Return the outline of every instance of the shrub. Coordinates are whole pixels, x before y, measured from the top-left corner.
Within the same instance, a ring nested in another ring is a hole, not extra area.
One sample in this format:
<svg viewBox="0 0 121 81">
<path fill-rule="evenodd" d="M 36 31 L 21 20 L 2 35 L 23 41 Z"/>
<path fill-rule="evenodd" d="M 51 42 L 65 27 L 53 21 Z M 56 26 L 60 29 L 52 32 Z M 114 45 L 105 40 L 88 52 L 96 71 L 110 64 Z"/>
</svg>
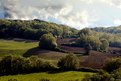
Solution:
<svg viewBox="0 0 121 81">
<path fill-rule="evenodd" d="M 5 58 L 4 56 L 0 62 L 0 70 L 1 74 L 7 74 L 11 73 L 11 64 L 12 56 L 5 56 Z"/>
<path fill-rule="evenodd" d="M 93 76 L 89 75 L 86 75 L 84 79 L 81 81 L 110 81 L 111 76 L 109 76 L 111 75 L 106 72 L 102 70 L 100 73 L 92 75 Z"/>
<path fill-rule="evenodd" d="M 88 46 L 88 44 L 93 48 L 91 49 L 98 50 L 99 50 L 100 46 L 100 42 L 99 38 L 92 35 L 82 35 L 84 34 L 80 35 L 80 36 L 76 42 L 77 45 L 81 47 L 85 47 L 87 43 Z"/>
<path fill-rule="evenodd" d="M 120 79 L 121 81 L 121 66 L 120 68 L 116 70 L 112 73 L 112 77 L 118 79 Z"/>
<path fill-rule="evenodd" d="M 28 72 L 37 72 L 38 71 L 37 68 L 37 63 L 36 63 L 39 58 L 36 56 L 32 56 L 30 57 L 25 59 L 24 65 L 23 66 L 24 70 L 26 70 Z"/>
<path fill-rule="evenodd" d="M 0 62 L 0 70 L 2 74 L 17 74 L 22 72 L 23 70 L 23 66 L 25 62 L 24 61 L 25 58 L 17 56 L 5 56 L 5 58 L 4 56 Z"/>
<path fill-rule="evenodd" d="M 6 56 L 2 58 L 0 62 L 0 74 L 3 75 L 15 74 L 24 73 L 38 72 L 45 71 L 49 71 L 57 69 L 54 65 L 49 62 L 42 60 L 42 59 L 35 56 L 29 57 L 30 58 L 26 58 L 19 56 Z"/>
<path fill-rule="evenodd" d="M 25 58 L 20 56 L 12 56 L 11 65 L 11 70 L 13 74 L 16 74 L 17 72 L 17 74 L 22 72 L 23 70 L 23 66 L 25 62 L 25 60 L 24 62 Z"/>
<path fill-rule="evenodd" d="M 47 70 L 48 71 L 57 69 L 57 67 L 53 64 L 47 61 L 45 61 L 42 68 L 44 68 L 42 69 L 46 71 Z"/>
<path fill-rule="evenodd" d="M 29 61 L 29 63 L 30 71 L 35 72 L 45 71 L 49 71 L 57 68 L 51 63 L 47 61 L 45 61 L 42 59 L 35 56 L 33 56 L 28 59 Z"/>
<path fill-rule="evenodd" d="M 43 49 L 48 49 L 52 50 L 56 48 L 57 47 L 56 38 L 51 34 L 45 34 L 41 36 L 39 44 L 39 47 Z"/>
<path fill-rule="evenodd" d="M 85 77 L 82 81 L 121 81 L 121 68 L 120 68 L 116 70 L 109 74 L 109 73 L 103 70 L 100 70 L 98 74 L 95 74 L 91 76 L 90 75 L 86 76 Z"/>
<path fill-rule="evenodd" d="M 71 54 L 69 55 L 67 55 L 67 56 L 60 59 L 58 63 L 58 65 L 61 69 L 66 70 L 74 70 L 78 68 L 79 66 L 79 61 L 77 57 L 75 56 L 77 55 Z"/>
<path fill-rule="evenodd" d="M 105 70 L 110 73 L 117 69 L 121 67 L 121 60 L 119 59 L 115 59 L 117 60 L 113 60 L 109 62 L 105 65 L 104 70 Z"/>
</svg>

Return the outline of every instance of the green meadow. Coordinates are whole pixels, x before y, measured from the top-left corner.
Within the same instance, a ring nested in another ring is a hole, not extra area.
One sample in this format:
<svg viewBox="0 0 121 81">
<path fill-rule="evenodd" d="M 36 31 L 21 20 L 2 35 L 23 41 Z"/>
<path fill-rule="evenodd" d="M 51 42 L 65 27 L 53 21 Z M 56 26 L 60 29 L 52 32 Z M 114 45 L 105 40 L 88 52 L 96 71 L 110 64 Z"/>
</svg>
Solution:
<svg viewBox="0 0 121 81">
<path fill-rule="evenodd" d="M 70 71 L 68 72 L 54 73 L 50 73 L 46 72 L 38 73 L 27 74 L 21 75 L 17 75 L 3 76 L 0 77 L 0 81 L 10 81 L 8 80 L 13 81 L 17 81 L 15 80 L 20 81 L 47 81 L 45 79 L 49 80 L 50 81 L 81 81 L 84 77 L 84 76 L 88 74 L 92 75 L 94 73 L 86 72 L 82 72 Z"/>
<path fill-rule="evenodd" d="M 14 55 L 22 55 L 28 51 L 30 49 L 34 48 L 38 46 L 38 42 L 26 42 L 24 41 L 20 42 L 9 40 L 10 41 L 6 40 L 2 40 L 1 38 L 0 43 L 0 56 L 11 55 L 9 54 Z"/>
</svg>

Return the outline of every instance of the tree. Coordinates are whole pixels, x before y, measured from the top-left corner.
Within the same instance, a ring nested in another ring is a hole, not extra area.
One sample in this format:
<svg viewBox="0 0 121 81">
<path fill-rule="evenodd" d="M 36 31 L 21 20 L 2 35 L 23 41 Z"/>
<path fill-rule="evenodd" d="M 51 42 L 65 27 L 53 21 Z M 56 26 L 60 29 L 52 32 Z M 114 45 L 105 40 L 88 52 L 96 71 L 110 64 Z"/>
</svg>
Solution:
<svg viewBox="0 0 121 81">
<path fill-rule="evenodd" d="M 41 36 L 39 44 L 39 47 L 43 49 L 48 49 L 52 50 L 56 48 L 57 47 L 56 38 L 51 34 L 45 34 Z"/>
<path fill-rule="evenodd" d="M 66 70 L 74 70 L 78 68 L 79 66 L 79 61 L 76 55 L 72 54 L 68 55 L 67 56 L 60 59 L 58 63 L 58 65 L 61 69 Z"/>
<path fill-rule="evenodd" d="M 22 72 L 24 68 L 23 67 L 23 66 L 25 62 L 25 58 L 20 56 L 12 56 L 11 65 L 11 70 L 13 74 L 17 74 Z"/>
<path fill-rule="evenodd" d="M 85 45 L 87 44 L 91 44 L 89 45 L 93 48 L 91 49 L 98 50 L 100 46 L 100 42 L 99 38 L 95 37 L 92 35 L 85 35 L 83 34 L 81 35 L 80 36 L 77 41 L 78 42 L 76 42 L 78 46 L 83 47 L 87 46 Z"/>
<path fill-rule="evenodd" d="M 100 42 L 101 40 L 100 50 L 104 52 L 107 52 L 109 47 L 109 44 L 107 40 L 105 39 L 101 39 Z"/>
<path fill-rule="evenodd" d="M 92 48 L 90 44 L 86 44 L 85 47 L 86 53 L 84 54 L 89 55 L 92 49 Z"/>
<path fill-rule="evenodd" d="M 1 38 L 5 37 L 6 38 L 11 37 L 22 38 L 26 39 L 39 40 L 39 39 L 42 35 L 47 33 L 51 33 L 55 36 L 60 37 L 70 37 L 75 35 L 76 33 L 77 35 L 78 30 L 70 28 L 70 27 L 63 25 L 64 26 L 60 25 L 57 24 L 44 21 L 38 20 L 25 21 L 19 20 L 6 20 L 0 19 L 0 36 Z"/>
<path fill-rule="evenodd" d="M 91 30 L 89 28 L 85 28 L 81 30 L 78 32 L 78 34 L 79 36 L 83 34 L 84 35 L 90 35 L 91 34 Z"/>
</svg>

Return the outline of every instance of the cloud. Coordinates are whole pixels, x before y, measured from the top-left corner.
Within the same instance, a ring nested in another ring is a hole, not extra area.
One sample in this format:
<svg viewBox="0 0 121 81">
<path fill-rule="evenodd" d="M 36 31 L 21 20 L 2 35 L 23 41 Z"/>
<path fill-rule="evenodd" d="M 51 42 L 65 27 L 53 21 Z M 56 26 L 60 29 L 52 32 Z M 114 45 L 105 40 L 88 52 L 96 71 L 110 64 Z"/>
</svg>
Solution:
<svg viewBox="0 0 121 81">
<path fill-rule="evenodd" d="M 114 6 L 118 8 L 121 8 L 121 0 L 100 0 L 103 2 L 108 4 L 112 6 Z"/>
<path fill-rule="evenodd" d="M 40 9 L 41 10 L 36 9 L 36 12 L 39 11 L 38 16 L 39 14 L 40 19 L 46 20 L 48 21 L 52 20 L 50 21 L 57 21 L 61 24 L 64 24 L 74 27 L 78 29 L 83 29 L 81 28 L 87 27 L 91 25 L 92 25 L 92 23 L 98 20 L 95 16 L 92 16 L 95 14 L 91 15 L 90 15 L 88 11 L 83 10 L 83 11 L 76 12 L 72 12 L 73 8 L 71 5 L 67 5 L 63 6 L 60 10 L 59 8 L 57 12 L 57 9 L 56 11 L 52 8 L 50 6 L 49 10 L 48 8 L 44 9 L 46 8 Z"/>
<path fill-rule="evenodd" d="M 93 23 L 97 21 L 98 19 L 95 17 L 91 15 L 86 11 L 85 10 L 80 12 L 79 12 L 68 15 L 65 19 L 65 17 L 60 17 L 59 20 L 61 20 L 63 24 L 65 24 L 78 28 L 76 29 L 80 29 L 91 26 L 92 24 Z"/>
<path fill-rule="evenodd" d="M 13 0 L 13 2 L 9 0 L 5 0 L 4 4 L 3 5 L 4 14 L 5 18 L 16 18 L 17 16 L 18 11 L 19 13 L 20 3 L 19 5 L 19 0 Z M 16 4 L 15 5 L 15 3 L 16 3 Z"/>
<path fill-rule="evenodd" d="M 3 7 L 4 9 L 4 16 L 5 18 L 14 19 L 28 20 L 31 19 L 40 19 L 53 22 L 57 22 L 56 23 L 68 25 L 74 27 L 78 29 L 82 29 L 82 28 L 91 26 L 92 24 L 93 23 L 97 21 L 98 20 L 97 17 L 94 16 L 94 14 L 90 14 L 89 12 L 85 10 L 81 10 L 75 11 L 75 5 L 74 3 L 77 3 L 78 4 L 80 0 L 78 0 L 76 1 L 78 2 L 76 2 L 73 0 L 58 0 L 60 1 L 54 0 L 47 0 L 41 1 L 37 0 L 33 2 L 33 0 L 24 0 L 24 5 L 21 0 L 5 0 L 4 3 Z M 96 0 L 88 0 L 89 3 L 91 3 Z M 30 2 L 29 4 L 25 2 Z M 81 1 L 85 1 L 83 0 L 81 0 Z"/>
<path fill-rule="evenodd" d="M 19 1 L 21 0 L 6 0 L 4 1 L 2 7 L 3 5 L 4 18 L 11 19 L 19 19 L 24 20 L 22 19 L 26 20 L 25 19 L 27 20 L 33 18 L 31 17 L 32 15 L 32 11 L 30 6 L 26 7 L 22 6 L 21 2 Z"/>
<path fill-rule="evenodd" d="M 98 0 L 79 0 L 88 4 L 92 4 L 96 1 Z"/>
<path fill-rule="evenodd" d="M 115 19 L 114 22 L 115 25 L 121 25 L 121 19 Z"/>
<path fill-rule="evenodd" d="M 68 5 L 53 5 L 49 6 L 37 7 L 33 7 L 38 13 L 43 15 L 46 14 L 44 15 L 49 15 L 55 17 L 67 15 L 72 11 L 72 6 L 71 6 L 67 4 Z"/>
</svg>

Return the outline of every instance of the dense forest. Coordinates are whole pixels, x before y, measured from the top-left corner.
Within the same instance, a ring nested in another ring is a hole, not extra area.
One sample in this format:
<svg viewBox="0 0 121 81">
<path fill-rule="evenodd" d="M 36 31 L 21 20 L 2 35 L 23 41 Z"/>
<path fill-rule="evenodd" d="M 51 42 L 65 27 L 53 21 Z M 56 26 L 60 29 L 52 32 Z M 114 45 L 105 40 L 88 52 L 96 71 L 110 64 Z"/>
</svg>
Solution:
<svg viewBox="0 0 121 81">
<path fill-rule="evenodd" d="M 119 26 L 109 27 L 103 28 L 105 27 L 100 27 L 92 28 L 92 30 L 94 30 L 98 32 L 103 32 L 108 33 L 121 35 L 121 25 Z"/>
<path fill-rule="evenodd" d="M 98 32 L 98 36 L 101 38 L 104 38 L 108 40 L 110 44 L 110 47 L 121 47 L 121 26 L 116 26 L 118 27 L 106 27 L 108 28 L 100 27 L 93 28 L 90 30 L 97 32 Z"/>
<path fill-rule="evenodd" d="M 47 33 L 51 33 L 55 36 L 62 37 L 62 38 L 67 37 L 73 37 L 77 34 L 78 30 L 69 27 L 64 25 L 57 25 L 57 24 L 44 21 L 40 20 L 37 19 L 28 21 L 22 20 L 6 20 L 2 19 L 4 20 L 0 20 L 0 37 L 3 38 L 10 38 L 14 37 L 19 38 L 29 39 L 38 40 L 42 35 Z"/>
</svg>

